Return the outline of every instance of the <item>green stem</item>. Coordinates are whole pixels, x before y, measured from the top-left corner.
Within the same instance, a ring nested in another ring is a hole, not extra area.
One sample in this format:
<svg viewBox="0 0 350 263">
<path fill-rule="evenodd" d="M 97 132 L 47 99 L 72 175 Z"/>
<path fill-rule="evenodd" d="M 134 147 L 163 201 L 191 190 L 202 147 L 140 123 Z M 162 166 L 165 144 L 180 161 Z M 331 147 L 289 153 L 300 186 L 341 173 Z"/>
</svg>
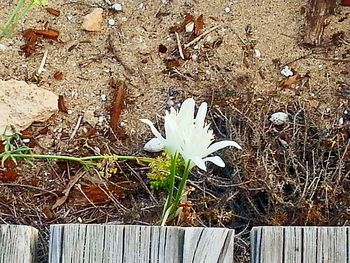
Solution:
<svg viewBox="0 0 350 263">
<path fill-rule="evenodd" d="M 174 156 L 171 156 L 170 175 L 170 186 L 166 202 L 165 203 L 162 214 L 162 218 L 163 220 L 165 216 L 167 211 L 172 204 L 173 200 L 174 189 L 175 185 L 176 166 L 177 158 L 177 153 L 175 153 Z"/>
<path fill-rule="evenodd" d="M 188 161 L 186 165 L 185 169 L 183 173 L 183 175 L 178 188 L 174 202 L 174 205 L 173 210 L 171 214 L 175 212 L 177 208 L 178 208 L 183 191 L 183 190 L 186 185 L 187 180 L 190 172 L 190 169 L 189 169 L 191 161 Z M 174 210 L 175 208 L 175 211 Z"/>
<path fill-rule="evenodd" d="M 12 12 L 8 20 L 1 32 L 0 37 L 3 36 L 7 35 L 11 30 L 12 25 L 13 27 L 13 22 L 19 11 L 22 7 L 25 2 L 25 0 L 19 0 L 15 8 Z"/>
<path fill-rule="evenodd" d="M 13 22 L 13 25 L 16 25 L 22 18 L 26 16 L 34 4 L 34 1 L 32 1 L 26 5 L 25 8 L 22 13 L 21 13 L 17 16 L 15 18 Z"/>
<path fill-rule="evenodd" d="M 140 157 L 131 156 L 109 155 L 79 157 L 70 156 L 58 155 L 33 154 L 30 154 L 14 153 L 10 155 L 15 159 L 47 159 L 62 160 L 75 162 L 82 163 L 86 161 L 101 160 L 133 160 L 142 162 L 146 163 L 150 163 L 153 159 L 154 158 Z M 4 154 L 0 154 L 0 160 L 3 155 Z"/>
</svg>

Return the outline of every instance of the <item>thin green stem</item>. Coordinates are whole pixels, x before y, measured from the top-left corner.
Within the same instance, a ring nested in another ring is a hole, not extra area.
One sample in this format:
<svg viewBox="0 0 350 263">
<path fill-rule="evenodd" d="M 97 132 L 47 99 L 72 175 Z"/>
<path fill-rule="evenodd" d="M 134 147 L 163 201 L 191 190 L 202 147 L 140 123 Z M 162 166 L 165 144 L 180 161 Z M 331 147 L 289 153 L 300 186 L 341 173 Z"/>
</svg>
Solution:
<svg viewBox="0 0 350 263">
<path fill-rule="evenodd" d="M 34 1 L 31 1 L 31 2 L 27 4 L 22 12 L 17 16 L 15 18 L 13 22 L 14 27 L 21 19 L 25 17 L 33 6 L 34 5 Z"/>
<path fill-rule="evenodd" d="M 12 12 L 10 16 L 7 21 L 7 22 L 1 31 L 0 37 L 7 35 L 8 35 L 11 30 L 11 27 L 13 27 L 13 22 L 19 11 L 22 7 L 25 2 L 25 0 L 19 0 L 15 8 Z"/>
<path fill-rule="evenodd" d="M 178 207 L 183 191 L 183 190 L 186 185 L 187 180 L 190 172 L 190 165 L 191 161 L 188 161 L 186 165 L 178 188 L 174 202 L 174 208 L 172 208 L 176 210 L 171 212 L 175 212 Z"/>
<path fill-rule="evenodd" d="M 173 201 L 173 197 L 175 184 L 176 166 L 177 160 L 177 153 L 175 153 L 174 156 L 171 156 L 170 171 L 170 175 L 169 190 L 167 198 L 165 203 L 164 206 L 162 214 L 162 218 L 163 220 L 165 216 L 167 211 L 171 205 Z"/>
<path fill-rule="evenodd" d="M 109 155 L 94 156 L 78 157 L 61 155 L 57 155 L 35 154 L 28 154 L 16 153 L 12 153 L 9 155 L 15 159 L 47 159 L 62 160 L 83 163 L 87 161 L 102 160 L 133 160 L 146 163 L 149 163 L 153 161 L 153 158 L 141 157 L 131 156 Z M 4 152 L 6 153 L 0 154 L 0 158 L 1 158 L 5 155 L 4 154 L 9 152 Z"/>
</svg>

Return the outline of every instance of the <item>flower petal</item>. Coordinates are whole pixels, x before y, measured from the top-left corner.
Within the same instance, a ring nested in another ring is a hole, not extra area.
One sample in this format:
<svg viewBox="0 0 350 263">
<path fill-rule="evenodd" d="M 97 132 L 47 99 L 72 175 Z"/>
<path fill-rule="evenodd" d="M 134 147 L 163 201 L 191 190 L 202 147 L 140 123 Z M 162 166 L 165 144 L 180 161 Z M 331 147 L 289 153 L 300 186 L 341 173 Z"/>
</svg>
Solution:
<svg viewBox="0 0 350 263">
<path fill-rule="evenodd" d="M 195 102 L 193 98 L 187 98 L 182 104 L 180 108 L 180 110 L 177 116 L 178 118 L 185 126 L 190 127 L 191 124 L 193 124 L 194 116 Z"/>
<path fill-rule="evenodd" d="M 192 160 L 191 161 L 199 168 L 205 171 L 206 171 L 206 168 L 205 161 L 199 157 L 194 157 L 190 159 Z"/>
<path fill-rule="evenodd" d="M 195 125 L 196 123 L 197 127 L 201 127 L 201 129 L 204 125 L 206 115 L 207 111 L 207 103 L 205 102 L 203 102 L 200 106 L 197 113 L 195 121 Z"/>
<path fill-rule="evenodd" d="M 147 119 L 140 119 L 140 121 L 150 126 L 152 132 L 156 137 L 157 138 L 163 143 L 166 140 L 163 137 L 155 127 L 151 121 Z"/>
<path fill-rule="evenodd" d="M 219 141 L 221 142 L 217 142 L 210 145 L 207 150 L 207 154 L 205 155 L 208 155 L 216 151 L 226 147 L 231 146 L 235 147 L 239 149 L 242 149 L 240 145 L 237 143 L 233 141 Z"/>
<path fill-rule="evenodd" d="M 218 156 L 213 156 L 215 157 L 208 157 L 203 159 L 204 161 L 208 161 L 211 162 L 220 167 L 225 167 L 225 164 L 222 159 Z"/>
</svg>

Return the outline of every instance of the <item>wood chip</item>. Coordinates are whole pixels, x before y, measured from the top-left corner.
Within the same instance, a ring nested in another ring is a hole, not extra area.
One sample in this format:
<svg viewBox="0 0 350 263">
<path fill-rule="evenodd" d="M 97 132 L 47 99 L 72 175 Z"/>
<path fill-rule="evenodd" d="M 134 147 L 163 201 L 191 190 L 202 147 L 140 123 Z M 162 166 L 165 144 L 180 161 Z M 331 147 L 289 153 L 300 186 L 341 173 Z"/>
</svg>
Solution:
<svg viewBox="0 0 350 263">
<path fill-rule="evenodd" d="M 110 125 L 113 131 L 116 135 L 119 133 L 120 129 L 120 121 L 122 110 L 126 107 L 127 87 L 124 81 L 116 81 L 113 79 L 111 79 L 111 85 L 114 89 L 114 97 L 111 108 L 110 113 Z"/>
<path fill-rule="evenodd" d="M 57 80 L 62 80 L 63 78 L 63 72 L 59 71 L 58 71 L 54 74 L 54 78 Z"/>
<path fill-rule="evenodd" d="M 68 111 L 65 100 L 63 95 L 59 95 L 58 103 L 58 107 L 60 112 L 68 113 Z"/>
<path fill-rule="evenodd" d="M 202 13 L 195 21 L 195 30 L 194 32 L 197 37 L 198 35 L 199 37 L 200 33 L 201 35 L 204 27 L 204 19 Z"/>
<path fill-rule="evenodd" d="M 60 12 L 61 14 L 60 10 L 48 7 L 47 9 L 46 7 L 46 11 L 52 15 L 56 16 L 56 17 L 60 16 Z"/>
</svg>

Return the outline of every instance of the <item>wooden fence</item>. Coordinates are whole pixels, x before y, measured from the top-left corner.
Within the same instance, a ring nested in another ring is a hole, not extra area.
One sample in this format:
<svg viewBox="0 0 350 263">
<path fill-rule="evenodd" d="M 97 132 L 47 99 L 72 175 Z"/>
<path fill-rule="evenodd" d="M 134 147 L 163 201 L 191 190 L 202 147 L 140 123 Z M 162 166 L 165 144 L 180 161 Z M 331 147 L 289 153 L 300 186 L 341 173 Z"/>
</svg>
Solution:
<svg viewBox="0 0 350 263">
<path fill-rule="evenodd" d="M 234 230 L 222 228 L 212 228 L 141 226 L 68 224 L 70 225 L 52 225 L 50 231 L 50 244 L 48 262 L 56 263 L 149 263 L 233 263 L 234 239 Z M 264 227 L 254 227 L 251 232 L 251 263 L 350 263 L 350 227 Z M 0 263 L 35 263 L 35 256 L 38 240 L 38 232 L 35 228 L 27 226 L 0 225 Z"/>
</svg>

